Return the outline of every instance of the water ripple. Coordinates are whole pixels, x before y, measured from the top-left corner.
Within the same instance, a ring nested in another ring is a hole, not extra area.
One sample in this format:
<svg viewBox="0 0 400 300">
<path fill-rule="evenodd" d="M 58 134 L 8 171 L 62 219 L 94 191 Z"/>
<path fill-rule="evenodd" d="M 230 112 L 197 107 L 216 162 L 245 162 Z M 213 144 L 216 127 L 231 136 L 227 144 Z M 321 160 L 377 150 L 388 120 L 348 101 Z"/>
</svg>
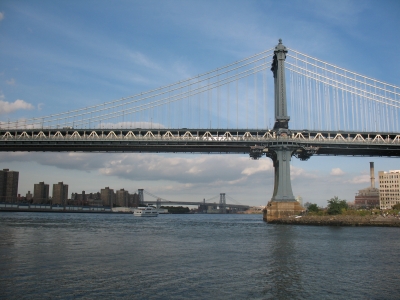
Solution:
<svg viewBox="0 0 400 300">
<path fill-rule="evenodd" d="M 135 218 L 131 215 L 121 215 L 26 213 L 0 213 L 0 299 L 165 299 L 373 299 L 392 299 L 396 297 L 400 280 L 398 228 L 373 228 L 286 226 L 270 225 L 263 222 L 260 215 L 161 215 L 156 219 Z"/>
</svg>

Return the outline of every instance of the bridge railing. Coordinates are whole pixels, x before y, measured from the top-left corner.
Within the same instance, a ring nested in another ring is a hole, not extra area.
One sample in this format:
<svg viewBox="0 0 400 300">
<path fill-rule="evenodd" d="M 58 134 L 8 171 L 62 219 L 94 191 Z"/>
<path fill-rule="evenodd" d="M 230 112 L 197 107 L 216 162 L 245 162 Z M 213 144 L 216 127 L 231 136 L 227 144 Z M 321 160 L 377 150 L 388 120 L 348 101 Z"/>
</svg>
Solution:
<svg viewBox="0 0 400 300">
<path fill-rule="evenodd" d="M 284 141 L 318 143 L 347 143 L 352 144 L 356 143 L 381 144 L 400 144 L 400 134 L 384 133 L 357 133 L 353 132 L 349 133 L 345 132 L 338 133 L 334 132 L 314 132 L 294 131 L 291 135 L 284 137 L 275 135 L 275 132 L 269 131 L 252 132 L 248 131 L 240 133 L 227 131 L 222 134 L 218 134 L 208 131 L 201 133 L 187 131 L 184 133 L 173 132 L 169 131 L 163 134 L 150 130 L 135 134 L 131 131 L 124 134 L 122 132 L 118 133 L 110 130 L 101 132 L 95 131 L 80 133 L 77 130 L 72 133 L 66 133 L 46 131 L 29 132 L 29 134 L 25 131 L 13 131 L 0 132 L 0 139 L 4 141 L 97 141 L 176 141 L 203 142 L 218 143 L 223 142 L 227 143 L 232 142 L 255 142 L 260 143 L 274 141 Z"/>
</svg>

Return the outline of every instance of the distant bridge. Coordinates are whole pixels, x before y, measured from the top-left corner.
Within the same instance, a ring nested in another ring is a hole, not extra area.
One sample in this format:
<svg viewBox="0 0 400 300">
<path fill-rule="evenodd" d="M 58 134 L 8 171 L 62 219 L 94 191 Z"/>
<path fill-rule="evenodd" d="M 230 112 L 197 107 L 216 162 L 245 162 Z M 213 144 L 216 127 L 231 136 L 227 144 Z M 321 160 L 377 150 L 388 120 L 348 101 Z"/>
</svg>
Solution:
<svg viewBox="0 0 400 300">
<path fill-rule="evenodd" d="M 220 194 L 206 200 L 205 198 L 202 202 L 184 201 L 173 201 L 164 199 L 154 195 L 152 193 L 148 192 L 143 189 L 139 189 L 138 192 L 139 198 L 139 202 L 143 204 L 155 204 L 158 209 L 162 206 L 175 205 L 190 205 L 197 206 L 205 208 L 210 206 L 214 207 L 218 207 L 221 213 L 226 213 L 226 209 L 242 210 L 246 210 L 250 208 L 250 206 L 237 203 L 233 204 L 226 203 L 226 197 L 236 202 L 232 197 L 228 196 L 224 193 L 220 193 Z M 155 201 L 144 201 L 144 194 L 154 197 Z M 218 199 L 219 197 L 219 201 L 217 204 L 216 202 L 212 203 L 210 201 Z"/>
</svg>

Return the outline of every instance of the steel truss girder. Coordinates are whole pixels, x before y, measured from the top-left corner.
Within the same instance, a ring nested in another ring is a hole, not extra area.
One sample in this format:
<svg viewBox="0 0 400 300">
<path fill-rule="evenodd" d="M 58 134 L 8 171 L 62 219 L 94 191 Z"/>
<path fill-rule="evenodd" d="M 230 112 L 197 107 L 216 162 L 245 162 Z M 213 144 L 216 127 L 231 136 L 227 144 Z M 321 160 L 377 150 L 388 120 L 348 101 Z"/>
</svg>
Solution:
<svg viewBox="0 0 400 300">
<path fill-rule="evenodd" d="M 266 130 L 251 130 L 247 129 L 231 131 L 213 129 L 163 129 L 122 129 L 118 131 L 114 129 L 80 130 L 39 129 L 23 130 L 19 129 L 11 130 L 0 129 L 0 151 L 55 151 L 110 152 L 163 152 L 214 153 L 245 153 L 256 159 L 262 156 L 265 148 L 281 143 L 296 143 L 302 150 L 294 153 L 295 157 L 305 160 L 312 155 L 391 156 L 400 157 L 400 134 L 396 133 L 327 132 L 317 132 L 292 130 L 289 135 L 283 136 L 274 131 Z"/>
</svg>

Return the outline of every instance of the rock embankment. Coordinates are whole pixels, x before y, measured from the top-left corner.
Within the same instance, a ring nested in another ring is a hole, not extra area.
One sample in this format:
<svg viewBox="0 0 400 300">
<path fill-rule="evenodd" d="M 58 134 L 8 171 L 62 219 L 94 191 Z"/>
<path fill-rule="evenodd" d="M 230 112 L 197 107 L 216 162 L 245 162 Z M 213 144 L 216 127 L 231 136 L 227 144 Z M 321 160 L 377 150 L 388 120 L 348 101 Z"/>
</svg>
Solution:
<svg viewBox="0 0 400 300">
<path fill-rule="evenodd" d="M 286 217 L 267 222 L 273 224 L 282 224 L 303 225 L 326 226 L 373 226 L 396 227 L 400 227 L 400 221 L 397 217 L 391 216 L 372 215 L 364 216 L 343 215 L 325 216 L 318 216 L 307 215 L 303 216 L 294 216 Z"/>
</svg>

